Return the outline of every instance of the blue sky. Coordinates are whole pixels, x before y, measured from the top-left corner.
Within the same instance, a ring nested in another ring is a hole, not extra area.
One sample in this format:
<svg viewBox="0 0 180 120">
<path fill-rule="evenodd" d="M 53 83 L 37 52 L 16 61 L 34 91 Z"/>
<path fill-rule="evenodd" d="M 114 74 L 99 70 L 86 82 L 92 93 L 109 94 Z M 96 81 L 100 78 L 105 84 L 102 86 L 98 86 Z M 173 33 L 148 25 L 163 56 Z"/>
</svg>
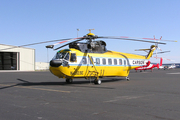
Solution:
<svg viewBox="0 0 180 120">
<path fill-rule="evenodd" d="M 80 37 L 88 33 L 87 29 L 92 28 L 96 29 L 93 32 L 93 33 L 100 36 L 118 36 L 141 37 L 153 38 L 154 34 L 159 39 L 162 35 L 162 39 L 173 40 L 177 40 L 177 43 L 173 42 L 167 42 L 167 45 L 159 45 L 160 48 L 165 51 L 169 50 L 172 52 L 163 54 L 157 56 L 175 60 L 175 62 L 180 62 L 180 56 L 179 52 L 180 48 L 180 37 L 179 33 L 180 29 L 180 1 L 178 0 L 93 0 L 89 1 L 85 0 L 0 0 L 0 44 L 17 45 L 17 46 L 32 43 L 58 39 L 71 38 L 77 37 L 77 28 L 81 30 L 78 33 Z M 133 50 L 137 49 L 144 48 L 149 48 L 151 44 L 149 43 L 134 42 L 130 41 L 110 40 L 105 40 L 107 44 L 107 49 L 115 51 L 139 54 L 145 55 L 147 53 L 143 52 L 137 52 Z M 53 43 L 45 44 L 30 46 L 28 47 L 36 49 L 36 62 L 46 62 L 51 59 L 54 55 L 56 51 L 48 49 L 49 58 L 47 58 L 47 50 L 45 46 Z M 153 62 L 160 62 L 154 58 L 150 60 Z M 164 60 L 164 62 L 170 62 L 165 60 Z"/>
</svg>

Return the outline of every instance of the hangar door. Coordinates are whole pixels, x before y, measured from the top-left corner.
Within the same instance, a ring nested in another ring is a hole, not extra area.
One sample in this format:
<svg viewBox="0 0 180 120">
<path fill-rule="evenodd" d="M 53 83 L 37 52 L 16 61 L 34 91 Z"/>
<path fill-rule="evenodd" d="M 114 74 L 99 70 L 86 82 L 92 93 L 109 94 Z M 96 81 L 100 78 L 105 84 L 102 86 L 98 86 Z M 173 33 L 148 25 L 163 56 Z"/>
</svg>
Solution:
<svg viewBox="0 0 180 120">
<path fill-rule="evenodd" d="M 19 70 L 18 63 L 19 63 L 18 60 L 18 54 L 20 53 L 14 52 L 0 52 L 0 70 Z"/>
</svg>

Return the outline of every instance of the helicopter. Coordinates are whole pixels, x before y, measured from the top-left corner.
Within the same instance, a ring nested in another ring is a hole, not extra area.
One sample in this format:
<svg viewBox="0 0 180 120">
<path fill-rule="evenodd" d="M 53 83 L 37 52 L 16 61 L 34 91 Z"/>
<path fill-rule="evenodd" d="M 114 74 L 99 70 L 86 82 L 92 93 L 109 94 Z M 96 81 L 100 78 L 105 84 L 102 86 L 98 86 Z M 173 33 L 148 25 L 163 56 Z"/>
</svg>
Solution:
<svg viewBox="0 0 180 120">
<path fill-rule="evenodd" d="M 153 54 L 154 50 L 158 48 L 157 44 L 166 44 L 159 41 L 158 42 L 150 41 L 150 39 L 146 40 L 142 40 L 125 37 L 114 37 L 98 36 L 90 31 L 95 29 L 89 29 L 89 33 L 82 37 L 69 39 L 62 39 L 62 41 L 55 44 L 46 46 L 46 48 L 50 48 L 55 50 L 59 50 L 55 55 L 50 62 L 50 66 L 49 69 L 51 73 L 60 78 L 65 78 L 67 83 L 72 83 L 74 78 L 83 78 L 91 80 L 93 80 L 95 85 L 96 84 L 101 85 L 101 79 L 99 78 L 110 77 L 125 77 L 128 82 L 131 79 L 128 77 L 130 70 L 131 70 L 141 66 L 145 65 Z M 151 45 L 147 55 L 143 56 L 144 55 L 139 55 L 126 53 L 107 50 L 106 46 L 106 42 L 102 40 L 95 40 L 98 39 L 113 39 L 126 40 L 144 42 L 155 43 L 155 45 Z M 71 42 L 54 49 L 54 46 L 63 43 L 71 41 L 73 42 Z M 60 49 L 66 46 L 69 46 L 69 49 Z M 86 40 L 86 43 L 81 41 Z"/>
<path fill-rule="evenodd" d="M 149 60 L 146 64 L 146 65 L 135 68 L 136 72 L 138 71 L 136 70 L 140 70 L 141 73 L 143 69 L 144 71 L 147 70 L 151 70 L 151 72 L 152 72 L 154 68 L 160 69 L 158 68 L 162 67 L 162 63 L 163 59 L 161 58 L 160 58 L 160 65 L 159 63 L 155 64 L 151 64 L 151 62 Z"/>
</svg>

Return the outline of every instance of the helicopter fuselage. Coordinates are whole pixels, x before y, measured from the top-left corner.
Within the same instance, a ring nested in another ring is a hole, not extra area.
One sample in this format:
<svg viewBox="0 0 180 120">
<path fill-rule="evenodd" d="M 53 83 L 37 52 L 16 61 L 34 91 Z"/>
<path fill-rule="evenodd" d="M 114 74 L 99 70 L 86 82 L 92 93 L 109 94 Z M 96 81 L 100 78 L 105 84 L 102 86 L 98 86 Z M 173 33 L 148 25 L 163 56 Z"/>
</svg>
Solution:
<svg viewBox="0 0 180 120">
<path fill-rule="evenodd" d="M 85 77 L 85 78 L 98 76 L 101 77 L 106 77 L 119 76 L 126 77 L 129 75 L 129 71 L 137 67 L 145 65 L 147 61 L 146 57 L 144 56 L 137 55 L 124 53 L 112 51 L 107 51 L 103 53 L 85 53 L 73 48 L 69 48 L 71 49 L 64 49 L 59 51 L 51 61 L 50 64 L 50 68 L 49 68 L 52 73 L 60 78 L 78 78 Z"/>
</svg>

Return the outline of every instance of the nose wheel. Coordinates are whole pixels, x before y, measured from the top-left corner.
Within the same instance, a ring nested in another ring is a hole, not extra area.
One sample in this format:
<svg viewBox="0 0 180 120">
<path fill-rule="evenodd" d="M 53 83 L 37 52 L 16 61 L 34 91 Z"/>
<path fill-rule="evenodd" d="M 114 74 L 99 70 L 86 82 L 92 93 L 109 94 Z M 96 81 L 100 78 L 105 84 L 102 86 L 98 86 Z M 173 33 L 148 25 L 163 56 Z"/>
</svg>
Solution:
<svg viewBox="0 0 180 120">
<path fill-rule="evenodd" d="M 94 84 L 99 85 L 101 84 L 101 80 L 99 79 L 95 79 L 94 82 Z"/>
<path fill-rule="evenodd" d="M 126 77 L 126 80 L 129 81 L 131 79 L 128 77 Z"/>
<path fill-rule="evenodd" d="M 69 84 L 73 82 L 73 79 L 69 78 L 67 78 L 66 81 L 66 83 L 70 83 Z"/>
</svg>

